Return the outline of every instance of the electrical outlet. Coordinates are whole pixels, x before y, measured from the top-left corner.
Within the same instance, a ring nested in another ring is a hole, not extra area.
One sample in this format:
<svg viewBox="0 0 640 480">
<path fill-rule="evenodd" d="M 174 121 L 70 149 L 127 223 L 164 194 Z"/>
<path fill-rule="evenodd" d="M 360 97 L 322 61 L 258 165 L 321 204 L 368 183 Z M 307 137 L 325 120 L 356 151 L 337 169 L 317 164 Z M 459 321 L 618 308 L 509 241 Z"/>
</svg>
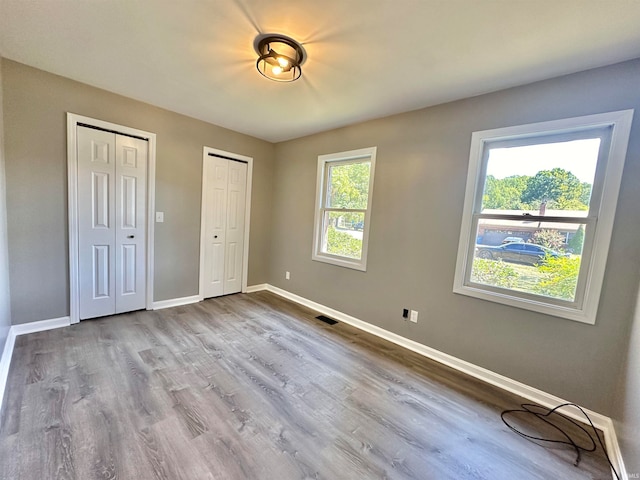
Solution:
<svg viewBox="0 0 640 480">
<path fill-rule="evenodd" d="M 287 271 L 285 273 L 285 278 L 286 280 L 290 280 L 290 273 L 291 272 Z"/>
<path fill-rule="evenodd" d="M 417 323 L 418 321 L 418 311 L 411 310 L 410 315 L 410 321 L 414 323 Z"/>
<path fill-rule="evenodd" d="M 407 309 L 403 309 L 402 317 L 406 319 L 409 317 L 409 310 Z"/>
</svg>

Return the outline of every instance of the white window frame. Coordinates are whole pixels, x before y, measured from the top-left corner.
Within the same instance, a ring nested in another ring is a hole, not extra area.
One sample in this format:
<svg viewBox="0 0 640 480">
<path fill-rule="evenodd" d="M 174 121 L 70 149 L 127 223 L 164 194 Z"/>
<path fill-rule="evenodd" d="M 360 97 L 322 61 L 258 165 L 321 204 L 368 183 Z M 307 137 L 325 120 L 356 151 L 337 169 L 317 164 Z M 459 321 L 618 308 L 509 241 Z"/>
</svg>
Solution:
<svg viewBox="0 0 640 480">
<path fill-rule="evenodd" d="M 611 236 L 634 110 L 625 110 L 538 123 L 474 132 L 472 138 L 466 189 L 453 290 L 456 293 L 589 324 L 595 323 Z M 507 140 L 534 138 L 592 130 L 611 128 L 608 155 L 599 155 L 588 219 L 583 220 L 588 226 L 585 237 L 585 246 L 578 283 L 575 302 L 564 302 L 537 295 L 473 283 L 469 280 L 475 247 L 477 218 L 480 214 L 487 159 L 486 151 L 493 144 Z M 602 188 L 598 196 L 598 184 Z"/>
<path fill-rule="evenodd" d="M 369 237 L 371 212 L 373 193 L 377 146 L 355 150 L 318 156 L 314 232 L 312 260 L 318 261 L 362 271 L 366 271 Z M 363 210 L 354 210 L 334 209 L 326 207 L 328 180 L 328 168 L 331 164 L 342 163 L 340 164 L 362 162 L 363 160 L 371 163 L 367 207 L 365 211 L 361 260 L 353 259 L 348 257 L 330 254 L 322 252 L 323 232 L 323 219 L 326 211 L 344 211 L 348 212 L 355 211 L 361 212 Z"/>
</svg>

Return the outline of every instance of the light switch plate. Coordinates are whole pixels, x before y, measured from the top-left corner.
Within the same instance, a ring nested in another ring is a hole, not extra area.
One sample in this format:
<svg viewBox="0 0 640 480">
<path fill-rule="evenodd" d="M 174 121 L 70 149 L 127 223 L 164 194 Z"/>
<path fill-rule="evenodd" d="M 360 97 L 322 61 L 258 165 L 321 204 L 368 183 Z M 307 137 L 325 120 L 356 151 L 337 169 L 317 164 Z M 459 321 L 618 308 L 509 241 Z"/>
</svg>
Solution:
<svg viewBox="0 0 640 480">
<path fill-rule="evenodd" d="M 157 223 L 163 223 L 164 221 L 164 212 L 156 212 L 156 216 L 155 218 Z"/>
</svg>

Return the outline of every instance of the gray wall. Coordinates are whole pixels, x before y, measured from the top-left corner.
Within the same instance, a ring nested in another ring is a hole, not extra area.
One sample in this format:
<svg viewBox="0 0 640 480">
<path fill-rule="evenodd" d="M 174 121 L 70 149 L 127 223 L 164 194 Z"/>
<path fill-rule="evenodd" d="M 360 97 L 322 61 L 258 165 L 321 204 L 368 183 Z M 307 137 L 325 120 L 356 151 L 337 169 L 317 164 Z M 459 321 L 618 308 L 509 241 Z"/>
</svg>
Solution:
<svg viewBox="0 0 640 480">
<path fill-rule="evenodd" d="M 2 66 L 0 63 L 0 358 L 4 350 L 6 340 L 11 323 L 9 279 L 9 267 L 7 233 L 7 222 L 5 170 L 4 147 L 4 133 L 2 109 L 3 101 L 2 86 Z"/>
<path fill-rule="evenodd" d="M 639 290 L 635 312 L 629 335 L 629 345 L 627 351 L 626 360 L 623 364 L 618 393 L 616 397 L 616 411 L 614 417 L 616 432 L 625 462 L 625 466 L 628 474 L 640 475 L 640 292 Z"/>
<path fill-rule="evenodd" d="M 632 61 L 360 124 L 277 144 L 273 206 L 274 216 L 269 283 L 447 353 L 606 414 L 610 414 L 628 323 L 632 315 L 639 277 L 640 173 L 640 61 Z M 473 131 L 631 108 L 636 110 L 597 321 L 593 326 L 454 294 L 452 290 L 468 163 L 471 135 Z M 311 261 L 317 155 L 372 146 L 378 147 L 367 273 Z M 419 324 L 406 323 L 401 317 L 402 307 L 419 310 Z M 284 280 L 285 270 L 291 271 L 291 281 Z"/>
<path fill-rule="evenodd" d="M 198 295 L 202 152 L 205 145 L 254 158 L 250 247 L 249 284 L 263 283 L 267 280 L 272 181 L 273 145 L 266 142 L 20 64 L 3 58 L 3 70 L 6 170 L 12 319 L 15 324 L 69 315 L 69 295 L 66 149 L 66 111 L 157 133 L 156 210 L 165 212 L 165 223 L 156 224 L 154 301 Z"/>
<path fill-rule="evenodd" d="M 275 145 L 3 59 L 0 66 L 3 94 L 0 98 L 0 112 L 4 112 L 7 204 L 4 209 L 3 169 L 0 161 L 0 346 L 12 315 L 14 324 L 68 315 L 68 282 L 65 111 L 155 132 L 158 136 L 157 169 L 157 210 L 165 212 L 165 223 L 156 226 L 155 301 L 197 294 L 202 145 L 254 157 L 249 284 L 270 283 L 345 312 L 396 333 L 615 417 L 630 472 L 637 471 L 639 419 L 640 307 L 636 307 L 640 259 L 639 236 L 640 213 L 640 120 L 635 117 L 597 322 L 591 326 L 453 294 L 452 287 L 471 132 L 486 129 L 629 108 L 640 110 L 640 61 L 633 61 L 369 122 Z M 318 155 L 376 145 L 378 149 L 368 271 L 364 273 L 311 261 L 316 164 Z M 4 217 L 8 214 L 12 312 L 9 312 Z M 402 321 L 400 313 L 403 307 L 420 310 L 419 324 Z M 613 399 L 618 378 L 621 401 Z M 292 280 L 284 281 L 284 270 L 292 271 Z"/>
</svg>

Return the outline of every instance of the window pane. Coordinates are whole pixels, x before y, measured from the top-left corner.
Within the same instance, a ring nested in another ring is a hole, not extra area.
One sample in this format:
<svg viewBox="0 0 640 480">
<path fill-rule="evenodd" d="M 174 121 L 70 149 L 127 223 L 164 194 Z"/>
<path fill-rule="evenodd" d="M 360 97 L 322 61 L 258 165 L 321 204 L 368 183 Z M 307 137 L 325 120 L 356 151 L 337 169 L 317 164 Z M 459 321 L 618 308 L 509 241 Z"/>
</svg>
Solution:
<svg viewBox="0 0 640 480">
<path fill-rule="evenodd" d="M 584 224 L 533 222 L 527 227 L 523 227 L 522 222 L 497 221 L 489 219 L 480 219 L 477 233 L 475 251 L 471 271 L 470 282 L 569 301 L 575 300 L 578 277 L 582 261 L 582 252 L 585 230 Z"/>
<path fill-rule="evenodd" d="M 370 175 L 370 170 L 371 164 L 369 160 L 364 162 L 345 164 L 329 164 L 327 208 L 366 209 L 368 201 L 368 194 Z"/>
<path fill-rule="evenodd" d="M 325 253 L 342 256 L 354 259 L 361 259 L 362 255 L 362 244 L 364 224 L 364 212 L 354 212 L 350 213 L 334 212 L 325 212 L 323 227 L 323 245 L 322 252 Z"/>
<path fill-rule="evenodd" d="M 552 143 L 545 143 L 504 148 L 490 148 L 487 165 L 482 201 L 482 213 L 512 213 L 519 214 L 527 212 L 533 215 L 560 216 L 586 216 L 588 209 L 601 140 L 600 138 L 594 138 Z"/>
</svg>

